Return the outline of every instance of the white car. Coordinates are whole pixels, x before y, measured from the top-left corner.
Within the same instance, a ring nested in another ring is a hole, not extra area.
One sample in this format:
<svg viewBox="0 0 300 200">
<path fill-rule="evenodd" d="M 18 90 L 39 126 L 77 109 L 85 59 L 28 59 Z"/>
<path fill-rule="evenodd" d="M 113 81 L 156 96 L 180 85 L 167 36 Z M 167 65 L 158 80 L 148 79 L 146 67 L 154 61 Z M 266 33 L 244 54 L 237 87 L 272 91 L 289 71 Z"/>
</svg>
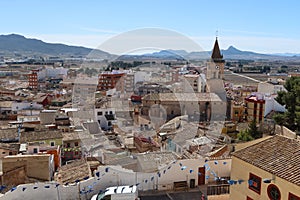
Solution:
<svg viewBox="0 0 300 200">
<path fill-rule="evenodd" d="M 110 187 L 106 189 L 106 190 L 95 195 L 90 199 L 93 200 L 138 200 L 138 192 L 137 187 L 136 185 L 133 185 L 129 186 L 120 186 Z"/>
</svg>

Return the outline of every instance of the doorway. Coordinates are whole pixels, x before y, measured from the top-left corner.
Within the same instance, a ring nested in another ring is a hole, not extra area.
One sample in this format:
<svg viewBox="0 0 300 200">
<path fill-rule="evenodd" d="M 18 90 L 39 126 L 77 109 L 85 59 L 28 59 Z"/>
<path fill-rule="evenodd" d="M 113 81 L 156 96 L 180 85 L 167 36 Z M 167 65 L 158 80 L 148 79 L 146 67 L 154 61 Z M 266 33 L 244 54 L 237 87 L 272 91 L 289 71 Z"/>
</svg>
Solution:
<svg viewBox="0 0 300 200">
<path fill-rule="evenodd" d="M 198 183 L 199 187 L 200 185 L 204 185 L 205 183 L 205 167 L 199 167 L 198 170 Z"/>
</svg>

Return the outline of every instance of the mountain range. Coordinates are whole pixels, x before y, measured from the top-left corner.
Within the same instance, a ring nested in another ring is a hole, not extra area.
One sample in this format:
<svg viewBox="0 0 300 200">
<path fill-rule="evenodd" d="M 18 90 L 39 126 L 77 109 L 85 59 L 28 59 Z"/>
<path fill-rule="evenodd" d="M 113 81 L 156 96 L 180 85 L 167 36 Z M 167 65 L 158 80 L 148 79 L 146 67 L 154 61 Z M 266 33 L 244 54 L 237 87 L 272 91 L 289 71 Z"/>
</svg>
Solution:
<svg viewBox="0 0 300 200">
<path fill-rule="evenodd" d="M 94 55 L 103 58 L 110 58 L 112 54 L 99 50 L 94 50 L 89 48 L 77 46 L 72 46 L 61 44 L 47 43 L 37 39 L 25 38 L 24 36 L 15 34 L 11 34 L 9 35 L 0 35 L 0 56 L 16 56 L 20 55 L 25 56 L 44 56 L 67 57 L 77 57 L 75 58 L 86 57 L 92 50 Z"/>
<path fill-rule="evenodd" d="M 13 57 L 16 56 L 26 56 L 30 57 L 37 56 L 51 56 L 63 58 L 67 57 L 80 58 L 84 58 L 87 56 L 100 59 L 109 59 L 116 58 L 116 56 L 104 51 L 78 46 L 71 46 L 63 44 L 46 43 L 40 40 L 35 39 L 27 38 L 21 35 L 13 34 L 8 35 L 0 35 L 0 57 L 7 56 Z M 118 60 L 157 59 L 185 59 L 194 60 L 207 59 L 211 56 L 211 51 L 193 52 L 187 52 L 184 50 L 162 50 L 157 52 L 140 55 L 123 55 L 118 57 Z M 290 54 L 286 53 L 280 54 L 264 54 L 247 51 L 242 51 L 232 46 L 228 47 L 230 48 L 221 51 L 225 59 L 244 59 L 259 60 L 257 59 L 272 60 L 299 59 L 300 55 L 298 54 Z"/>
</svg>

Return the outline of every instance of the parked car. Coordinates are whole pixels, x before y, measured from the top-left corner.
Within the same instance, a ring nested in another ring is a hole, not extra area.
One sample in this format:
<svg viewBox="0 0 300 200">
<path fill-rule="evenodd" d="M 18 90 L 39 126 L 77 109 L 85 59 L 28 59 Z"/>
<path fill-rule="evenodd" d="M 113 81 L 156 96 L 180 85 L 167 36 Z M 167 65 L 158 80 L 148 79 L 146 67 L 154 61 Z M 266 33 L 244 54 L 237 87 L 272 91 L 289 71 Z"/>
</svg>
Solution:
<svg viewBox="0 0 300 200">
<path fill-rule="evenodd" d="M 138 193 L 137 186 L 133 185 L 129 186 L 120 186 L 110 187 L 108 188 L 104 191 L 100 192 L 92 197 L 91 200 L 138 200 Z"/>
</svg>

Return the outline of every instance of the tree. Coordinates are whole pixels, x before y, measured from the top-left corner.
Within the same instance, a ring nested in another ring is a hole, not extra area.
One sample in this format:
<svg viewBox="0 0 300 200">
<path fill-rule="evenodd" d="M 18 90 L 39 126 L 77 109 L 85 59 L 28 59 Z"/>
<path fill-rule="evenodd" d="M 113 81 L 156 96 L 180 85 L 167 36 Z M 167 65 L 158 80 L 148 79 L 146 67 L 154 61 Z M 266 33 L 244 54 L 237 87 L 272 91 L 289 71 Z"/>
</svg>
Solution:
<svg viewBox="0 0 300 200">
<path fill-rule="evenodd" d="M 248 124 L 248 128 L 246 130 L 242 130 L 237 134 L 237 138 L 240 140 L 245 141 L 249 141 L 263 137 L 262 136 L 262 132 L 258 130 L 257 124 L 255 119 L 253 120 Z"/>
<path fill-rule="evenodd" d="M 241 130 L 237 135 L 237 138 L 242 141 L 249 141 L 254 140 L 254 139 L 249 132 L 248 128 L 247 130 L 243 130 L 245 131 Z"/>
<path fill-rule="evenodd" d="M 283 126 L 285 123 L 287 119 L 287 116 L 284 114 L 275 114 L 273 117 L 274 120 L 276 124 L 280 125 L 281 129 L 281 134 L 283 134 Z"/>
<path fill-rule="evenodd" d="M 226 62 L 226 64 L 225 65 L 229 67 L 231 67 L 231 62 Z"/>
<path fill-rule="evenodd" d="M 294 131 L 296 130 L 300 131 L 300 77 L 292 77 L 286 80 L 285 87 L 287 90 L 287 92 L 283 91 L 278 92 L 278 95 L 276 99 L 281 105 L 285 105 L 287 110 L 286 113 L 279 115 L 285 115 L 286 125 L 288 128 Z M 275 122 L 277 121 L 274 118 Z M 285 116 L 280 116 L 283 117 Z"/>
<path fill-rule="evenodd" d="M 255 118 L 254 120 L 252 120 L 248 126 L 248 130 L 251 135 L 254 139 L 257 139 L 262 137 L 262 132 L 259 131 L 257 125 Z"/>
</svg>

